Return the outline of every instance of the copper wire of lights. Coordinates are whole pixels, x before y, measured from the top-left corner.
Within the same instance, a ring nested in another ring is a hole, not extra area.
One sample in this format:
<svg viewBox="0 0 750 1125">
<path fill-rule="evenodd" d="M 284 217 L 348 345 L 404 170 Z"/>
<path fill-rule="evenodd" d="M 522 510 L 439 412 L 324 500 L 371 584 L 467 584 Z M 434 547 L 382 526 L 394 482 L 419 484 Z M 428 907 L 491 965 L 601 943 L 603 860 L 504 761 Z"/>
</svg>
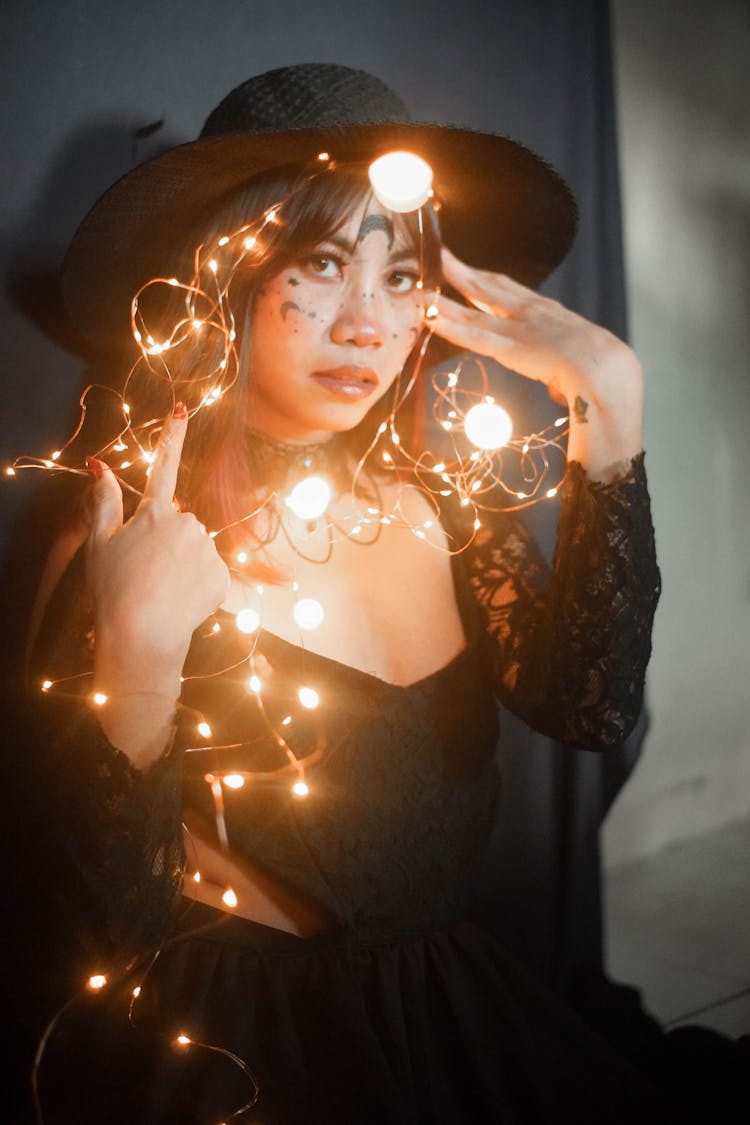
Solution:
<svg viewBox="0 0 750 1125">
<path fill-rule="evenodd" d="M 439 292 L 426 293 L 422 308 L 426 328 L 409 379 L 396 378 L 392 410 L 353 471 L 350 516 L 334 521 L 327 511 L 331 497 L 329 483 L 312 472 L 287 496 L 273 495 L 233 524 L 208 532 L 215 539 L 274 505 L 284 519 L 298 520 L 299 529 L 325 526 L 331 550 L 340 539 L 365 543 L 380 526 L 397 525 L 452 555 L 465 549 L 481 525 L 481 512 L 523 508 L 556 494 L 558 485 L 547 485 L 553 458 L 564 471 L 568 417 L 561 417 L 541 432 L 515 438 L 509 416 L 495 398 L 486 364 L 477 356 L 458 359 L 451 371 L 436 369 L 431 375 L 432 421 L 442 436 L 439 452 L 427 449 L 415 455 L 403 443 L 397 427 L 398 411 L 419 378 L 439 308 Z M 322 152 L 308 167 L 299 185 L 268 208 L 260 218 L 195 249 L 192 276 L 186 280 L 174 276 L 150 278 L 131 301 L 131 332 L 140 354 L 126 376 L 121 391 L 91 383 L 81 395 L 79 422 L 66 443 L 46 457 L 20 456 L 3 470 L 8 478 L 28 469 L 89 476 L 81 458 L 66 464 L 65 456 L 83 430 L 93 390 L 114 397 L 119 423 L 94 456 L 109 465 L 122 488 L 139 498 L 151 469 L 165 416 L 135 422 L 138 380 L 144 377 L 165 387 L 173 408 L 177 400 L 186 401 L 189 417 L 211 407 L 231 391 L 238 377 L 237 330 L 230 297 L 237 271 L 262 267 L 267 260 L 268 229 L 283 226 L 285 204 L 313 178 L 335 171 L 336 160 Z M 235 616 L 237 632 L 248 637 L 248 650 L 236 663 L 189 679 L 227 678 L 243 669 L 240 687 L 256 700 L 258 711 L 282 758 L 278 769 L 268 771 L 208 769 L 204 776 L 212 796 L 217 835 L 224 849 L 230 847 L 224 813 L 224 792 L 258 781 L 278 783 L 291 778 L 290 795 L 301 800 L 310 792 L 304 770 L 326 752 L 322 719 L 312 748 L 301 754 L 293 748 L 294 711 L 275 721 L 269 717 L 263 698 L 266 659 L 255 651 L 263 620 L 263 586 L 247 583 L 248 605 Z M 416 523 L 407 517 L 398 488 L 396 501 L 386 510 L 378 499 L 363 505 L 356 486 L 372 458 L 397 481 L 405 479 L 427 498 L 435 517 Z M 395 211 L 418 210 L 420 271 L 416 289 L 425 291 L 422 206 L 432 196 L 431 171 L 427 170 L 414 166 L 398 207 L 398 181 L 379 189 L 377 175 L 370 177 L 376 196 Z M 440 506 L 451 497 L 469 512 L 465 542 L 445 547 L 430 541 L 429 529 L 439 518 Z M 169 358 L 209 335 L 219 341 L 218 360 L 187 379 L 173 376 Z M 304 634 L 320 626 L 325 609 L 314 597 L 305 595 L 293 581 L 293 613 L 304 658 Z M 220 1052 L 242 1069 L 254 1089 L 251 1100 L 224 1120 L 237 1120 L 257 1102 L 258 1086 L 247 1065 L 230 1051 L 184 1037 L 176 1039 L 182 1046 Z M 201 713 L 189 712 L 198 743 L 187 748 L 188 754 L 229 749 L 214 742 L 210 718 Z M 70 688 L 90 685 L 91 670 L 56 679 L 42 679 L 40 692 L 81 696 Z M 155 331 L 148 311 L 155 295 L 167 294 L 177 311 L 168 331 Z M 295 701 L 302 712 L 315 712 L 321 701 L 314 684 L 301 683 Z M 42 1056 L 53 1029 L 72 1000 L 51 1021 L 38 1050 L 34 1070 L 34 1090 L 38 1122 L 43 1121 L 36 1083 Z M 252 555 L 240 549 L 228 562 L 239 577 Z M 94 709 L 107 706 L 107 695 L 88 691 L 82 696 Z M 222 623 L 216 615 L 206 623 L 205 641 L 222 631 Z M 509 484 L 504 467 L 512 458 L 522 486 Z M 226 909 L 236 909 L 238 897 L 227 887 L 222 898 Z M 88 990 L 105 987 L 106 977 L 89 981 Z"/>
</svg>

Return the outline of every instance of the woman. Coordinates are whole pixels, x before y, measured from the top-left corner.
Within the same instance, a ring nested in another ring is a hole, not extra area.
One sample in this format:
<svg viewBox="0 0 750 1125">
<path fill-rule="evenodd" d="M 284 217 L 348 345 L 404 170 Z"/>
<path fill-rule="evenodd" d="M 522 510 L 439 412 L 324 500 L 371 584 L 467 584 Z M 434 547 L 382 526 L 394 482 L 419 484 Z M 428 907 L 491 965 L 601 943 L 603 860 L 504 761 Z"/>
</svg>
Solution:
<svg viewBox="0 0 750 1125">
<path fill-rule="evenodd" d="M 124 425 L 102 458 L 89 458 L 92 506 L 85 556 L 94 623 L 94 706 L 77 709 L 47 689 L 55 743 L 66 754 L 65 831 L 100 934 L 94 947 L 136 970 L 98 1006 L 113 1027 L 129 1008 L 139 1035 L 127 1030 L 121 1058 L 98 1041 L 107 1107 L 69 1081 L 75 1120 L 218 1121 L 238 1112 L 263 1122 L 645 1121 L 660 1108 L 657 1091 L 546 995 L 490 937 L 461 919 L 497 804 L 495 694 L 539 729 L 592 750 L 621 742 L 638 716 L 658 584 L 641 451 L 642 372 L 626 344 L 496 269 L 535 284 L 564 256 L 576 222 L 570 194 L 553 171 L 515 142 L 410 122 L 397 97 L 374 78 L 342 67 L 315 65 L 271 72 L 242 85 L 214 111 L 200 140 L 138 169 L 104 196 L 80 229 L 65 265 L 72 311 L 103 335 L 137 291 L 132 321 L 165 418 L 143 493 L 126 523 L 113 453 L 132 441 L 141 367 L 130 377 Z M 570 410 L 567 471 L 555 567 L 551 578 L 517 517 L 474 507 L 470 488 L 442 475 L 437 458 L 413 460 L 404 393 L 432 331 L 455 347 L 478 352 L 546 385 Z M 434 208 L 395 215 L 369 191 L 367 163 L 390 148 L 408 148 L 431 162 L 446 240 L 491 269 L 475 269 L 441 247 Z M 69 675 L 83 667 L 70 646 L 91 624 L 73 594 L 75 567 L 57 592 L 70 617 L 60 648 Z M 184 314 L 168 338 L 149 303 L 153 276 L 177 290 Z M 334 492 L 326 512 L 297 510 L 293 489 L 310 474 L 327 478 Z M 176 268 L 187 241 L 208 248 L 191 283 Z M 148 1031 L 172 1041 L 178 1032 L 204 1045 L 159 1053 Z M 220 250 L 241 235 L 249 257 L 225 267 Z M 311 632 L 297 612 L 302 601 L 324 620 Z M 456 296 L 436 296 L 441 275 Z"/>
</svg>

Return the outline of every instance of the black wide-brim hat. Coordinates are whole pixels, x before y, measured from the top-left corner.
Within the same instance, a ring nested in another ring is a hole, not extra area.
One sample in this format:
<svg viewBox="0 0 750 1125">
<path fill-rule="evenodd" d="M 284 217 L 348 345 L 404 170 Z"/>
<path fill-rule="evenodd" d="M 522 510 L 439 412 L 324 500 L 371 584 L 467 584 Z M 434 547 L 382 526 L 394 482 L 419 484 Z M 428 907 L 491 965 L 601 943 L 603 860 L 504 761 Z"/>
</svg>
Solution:
<svg viewBox="0 0 750 1125">
<path fill-rule="evenodd" d="M 432 166 L 444 242 L 460 257 L 477 267 L 503 272 L 528 285 L 536 286 L 564 259 L 577 229 L 577 206 L 568 185 L 548 163 L 516 140 L 454 126 L 413 121 L 399 96 L 369 73 L 333 64 L 314 63 L 279 68 L 252 78 L 232 90 L 210 115 L 198 140 L 176 147 L 128 172 L 99 198 L 79 226 L 63 262 L 61 282 L 66 306 L 76 325 L 90 341 L 106 347 L 122 341 L 129 331 L 131 298 L 152 276 L 171 277 L 191 236 L 201 242 L 200 221 L 255 176 L 280 166 L 308 164 L 323 150 L 336 161 L 369 161 L 386 152 L 403 148 L 422 157 Z"/>
</svg>

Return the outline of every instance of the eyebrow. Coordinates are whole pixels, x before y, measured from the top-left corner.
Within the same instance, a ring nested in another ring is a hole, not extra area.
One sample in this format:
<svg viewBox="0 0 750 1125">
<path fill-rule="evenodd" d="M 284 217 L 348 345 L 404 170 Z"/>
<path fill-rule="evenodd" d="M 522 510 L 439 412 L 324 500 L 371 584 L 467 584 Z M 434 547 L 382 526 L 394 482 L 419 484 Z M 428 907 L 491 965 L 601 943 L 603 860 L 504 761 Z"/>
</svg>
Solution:
<svg viewBox="0 0 750 1125">
<path fill-rule="evenodd" d="M 330 244 L 345 253 L 350 257 L 354 257 L 358 245 L 356 241 L 352 243 L 339 235 L 333 234 L 323 239 L 318 246 L 322 248 Z M 411 259 L 419 260 L 418 250 L 413 247 L 402 245 L 399 249 L 397 245 L 388 255 L 388 263 L 392 264 Z"/>
</svg>

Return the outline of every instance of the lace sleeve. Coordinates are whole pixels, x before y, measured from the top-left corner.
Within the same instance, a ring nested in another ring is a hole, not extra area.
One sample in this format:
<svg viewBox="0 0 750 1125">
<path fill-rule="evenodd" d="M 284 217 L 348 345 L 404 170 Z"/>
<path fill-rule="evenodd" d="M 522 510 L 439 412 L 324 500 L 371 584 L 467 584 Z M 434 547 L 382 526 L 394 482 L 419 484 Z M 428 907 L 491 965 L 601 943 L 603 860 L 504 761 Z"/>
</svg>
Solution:
<svg viewBox="0 0 750 1125">
<path fill-rule="evenodd" d="M 180 900 L 184 860 L 181 821 L 181 757 L 176 748 L 178 733 L 164 755 L 147 771 L 136 770 L 125 755 L 108 741 L 82 689 L 66 692 L 89 678 L 66 680 L 92 668 L 90 617 L 79 567 L 74 564 L 62 582 L 47 616 L 42 644 L 45 669 L 62 678 L 38 700 L 38 735 L 45 776 L 41 778 L 53 823 L 52 845 L 66 850 L 76 885 L 64 889 L 73 897 L 80 922 L 80 941 L 90 952 L 108 959 L 125 959 L 157 946 Z"/>
<path fill-rule="evenodd" d="M 634 459 L 627 477 L 605 485 L 589 481 L 580 463 L 570 463 L 564 484 L 552 573 L 519 517 L 502 513 L 479 531 L 467 554 L 469 580 L 492 644 L 496 689 L 501 702 L 541 732 L 563 742 L 592 750 L 622 743 L 634 725 L 642 705 L 645 674 L 651 650 L 651 627 L 660 589 L 643 453 Z"/>
</svg>

